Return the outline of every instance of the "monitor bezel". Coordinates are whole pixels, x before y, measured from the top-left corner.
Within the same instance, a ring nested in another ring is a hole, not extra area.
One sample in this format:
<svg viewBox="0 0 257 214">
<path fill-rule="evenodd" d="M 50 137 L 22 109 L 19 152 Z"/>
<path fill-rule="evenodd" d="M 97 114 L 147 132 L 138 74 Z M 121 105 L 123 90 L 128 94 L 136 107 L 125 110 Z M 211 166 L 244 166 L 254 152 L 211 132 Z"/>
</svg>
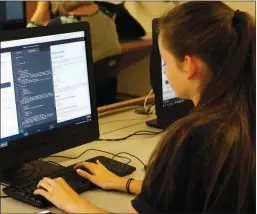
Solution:
<svg viewBox="0 0 257 214">
<path fill-rule="evenodd" d="M 91 107 L 91 121 L 89 122 L 69 125 L 61 128 L 54 129 L 35 135 L 28 136 L 20 139 L 8 142 L 8 146 L 0 148 L 0 168 L 1 170 L 21 165 L 26 162 L 32 161 L 41 158 L 46 157 L 52 154 L 59 152 L 93 141 L 99 139 L 99 128 L 96 101 L 96 96 L 94 84 L 93 63 L 89 24 L 85 21 L 80 23 L 75 23 L 63 25 L 43 27 L 22 29 L 7 31 L 1 33 L 0 38 L 0 42 L 21 39 L 52 35 L 73 32 L 84 31 L 85 35 L 85 45 L 87 60 L 90 95 Z"/>
<path fill-rule="evenodd" d="M 22 3 L 23 15 L 23 19 L 9 20 L 4 21 L 6 22 L 0 23 L 0 30 L 13 30 L 21 28 L 25 28 L 26 26 L 27 20 L 27 16 L 26 3 L 24 0 Z"/>
</svg>

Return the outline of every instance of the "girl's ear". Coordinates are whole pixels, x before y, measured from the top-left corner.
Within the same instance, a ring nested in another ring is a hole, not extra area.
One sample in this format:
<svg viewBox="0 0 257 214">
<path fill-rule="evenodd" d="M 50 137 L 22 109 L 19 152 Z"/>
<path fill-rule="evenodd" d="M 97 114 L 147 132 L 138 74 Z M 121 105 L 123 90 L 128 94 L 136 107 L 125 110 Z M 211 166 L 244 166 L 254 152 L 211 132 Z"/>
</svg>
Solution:
<svg viewBox="0 0 257 214">
<path fill-rule="evenodd" d="M 183 66 L 182 64 L 184 72 L 187 72 L 187 77 L 189 80 L 196 77 L 197 74 L 199 76 L 200 73 L 196 73 L 201 71 L 205 66 L 203 62 L 199 58 L 192 56 L 187 55 L 184 57 Z"/>
</svg>

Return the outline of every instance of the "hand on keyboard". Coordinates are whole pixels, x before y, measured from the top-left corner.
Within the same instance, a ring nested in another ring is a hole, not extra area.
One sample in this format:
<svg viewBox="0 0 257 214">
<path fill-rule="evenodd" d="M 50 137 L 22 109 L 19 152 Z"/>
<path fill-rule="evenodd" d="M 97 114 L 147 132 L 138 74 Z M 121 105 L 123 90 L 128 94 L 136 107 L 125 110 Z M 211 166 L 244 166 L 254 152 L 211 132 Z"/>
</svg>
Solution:
<svg viewBox="0 0 257 214">
<path fill-rule="evenodd" d="M 51 203 L 46 200 L 42 195 L 45 194 L 44 197 L 52 197 L 51 194 L 60 195 L 55 198 L 57 199 L 49 198 L 51 202 L 58 206 L 64 206 L 64 201 L 66 201 L 70 198 L 68 193 L 75 194 L 74 191 L 77 193 L 75 198 L 77 198 L 77 194 L 78 194 L 94 189 L 97 185 L 103 188 L 124 191 L 126 179 L 120 178 L 132 173 L 136 168 L 125 163 L 120 162 L 103 156 L 98 156 L 87 160 L 86 164 L 82 163 L 75 166 L 78 168 L 82 168 L 84 172 L 84 170 L 88 170 L 86 174 L 82 172 L 80 176 L 74 168 L 73 170 L 74 165 L 64 168 L 53 173 L 47 176 L 52 179 L 48 180 L 48 181 L 52 180 L 57 183 L 54 189 L 51 185 L 50 190 L 55 190 L 55 192 L 51 193 L 46 189 L 50 187 L 49 182 L 41 182 L 39 187 L 43 190 L 36 191 L 36 194 L 42 194 L 40 195 L 34 195 L 33 193 L 37 186 L 38 182 L 30 182 L 19 187 L 13 186 L 5 187 L 3 190 L 7 195 L 18 200 L 39 208 L 45 208 L 51 206 Z M 85 178 L 89 179 L 96 184 L 95 185 Z M 100 159 L 101 164 L 96 161 Z M 93 165 L 88 164 L 88 162 L 93 163 Z M 62 179 L 55 180 L 60 177 L 62 177 Z M 66 187 L 68 183 L 70 187 Z M 96 167 L 94 170 L 92 166 Z M 73 199 L 69 203 L 73 202 Z"/>
<path fill-rule="evenodd" d="M 35 195 L 40 195 L 44 197 L 53 204 L 62 210 L 68 213 L 77 213 L 81 211 L 84 205 L 85 201 L 69 186 L 63 178 L 58 178 L 54 179 L 48 178 L 44 178 L 38 183 L 37 188 L 34 192 Z"/>
<path fill-rule="evenodd" d="M 97 160 L 96 163 L 84 162 L 78 164 L 73 168 L 77 169 L 78 174 L 82 177 L 89 180 L 90 181 L 94 184 L 103 189 L 110 190 L 114 190 L 125 191 L 126 189 L 127 178 L 120 177 L 109 171 L 101 162 Z"/>
</svg>

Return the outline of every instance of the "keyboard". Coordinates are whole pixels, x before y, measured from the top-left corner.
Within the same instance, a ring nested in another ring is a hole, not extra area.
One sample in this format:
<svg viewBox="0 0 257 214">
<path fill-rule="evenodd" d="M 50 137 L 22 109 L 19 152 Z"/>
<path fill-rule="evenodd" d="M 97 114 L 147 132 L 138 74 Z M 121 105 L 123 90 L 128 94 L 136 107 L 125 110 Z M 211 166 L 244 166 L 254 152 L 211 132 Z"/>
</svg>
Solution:
<svg viewBox="0 0 257 214">
<path fill-rule="evenodd" d="M 33 195 L 33 193 L 40 179 L 39 178 L 38 182 L 32 182 L 19 187 L 11 186 L 5 187 L 3 190 L 4 193 L 13 198 L 17 200 L 38 208 L 46 208 L 53 205 L 43 197 L 39 195 Z M 63 167 L 63 169 L 59 171 L 47 176 L 47 177 L 54 178 L 61 177 L 70 185 L 73 190 L 79 194 L 97 188 L 96 186 L 89 181 L 84 179 L 80 176 L 77 173 L 73 168 L 74 165 L 67 167 Z M 88 160 L 86 160 L 87 162 L 96 163 L 96 160 L 98 160 L 110 171 L 119 176 L 123 177 L 132 173 L 136 168 L 130 165 L 102 156 L 98 156 Z"/>
</svg>

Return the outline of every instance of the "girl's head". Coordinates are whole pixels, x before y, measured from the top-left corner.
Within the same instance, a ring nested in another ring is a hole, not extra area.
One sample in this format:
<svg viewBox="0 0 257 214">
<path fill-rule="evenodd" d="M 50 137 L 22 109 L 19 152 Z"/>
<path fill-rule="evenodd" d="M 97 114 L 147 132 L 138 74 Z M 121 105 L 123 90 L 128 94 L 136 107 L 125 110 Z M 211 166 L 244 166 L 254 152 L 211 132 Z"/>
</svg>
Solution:
<svg viewBox="0 0 257 214">
<path fill-rule="evenodd" d="M 160 52 L 165 64 L 165 71 L 169 81 L 177 96 L 182 98 L 191 99 L 197 107 L 188 115 L 172 124 L 169 130 L 152 155 L 144 184 L 146 188 L 151 186 L 155 180 L 161 173 L 164 177 L 157 200 L 161 202 L 161 198 L 170 199 L 176 186 L 175 180 L 175 174 L 181 158 L 185 158 L 181 152 L 184 144 L 190 140 L 193 133 L 208 127 L 210 133 L 206 136 L 200 131 L 204 138 L 203 147 L 199 149 L 198 157 L 204 157 L 203 165 L 209 169 L 208 173 L 191 170 L 190 179 L 208 180 L 208 184 L 203 189 L 205 196 L 205 206 L 203 210 L 208 210 L 213 204 L 209 204 L 210 198 L 217 197 L 216 201 L 222 202 L 221 198 L 229 196 L 225 190 L 219 195 L 213 194 L 213 190 L 220 173 L 229 157 L 230 167 L 224 176 L 224 182 L 237 178 L 238 203 L 234 205 L 239 214 L 244 209 L 246 202 L 248 187 L 255 173 L 255 131 L 256 105 L 255 88 L 256 84 L 255 73 L 255 26 L 253 21 L 247 13 L 233 10 L 221 2 L 195 1 L 185 3 L 175 8 L 159 20 L 159 44 Z M 169 201 L 163 201 L 168 207 Z M 232 171 L 235 177 L 231 178 Z M 224 188 L 228 183 L 223 183 Z"/>
<path fill-rule="evenodd" d="M 52 13 L 55 15 L 63 15 L 68 13 L 82 6 L 84 6 L 92 4 L 92 2 L 84 1 L 52 1 L 51 4 L 52 9 Z"/>
<path fill-rule="evenodd" d="M 243 86 L 244 87 L 252 83 L 253 71 L 253 61 L 254 53 L 252 53 L 253 43 L 255 39 L 255 30 L 251 19 L 248 14 L 241 12 L 236 12 L 221 2 L 188 2 L 176 8 L 160 19 L 159 28 L 159 42 L 160 52 L 166 66 L 166 74 L 171 85 L 175 91 L 177 96 L 182 98 L 191 99 L 196 105 L 208 87 L 209 94 L 214 99 L 223 94 L 227 93 L 235 87 Z"/>
</svg>

